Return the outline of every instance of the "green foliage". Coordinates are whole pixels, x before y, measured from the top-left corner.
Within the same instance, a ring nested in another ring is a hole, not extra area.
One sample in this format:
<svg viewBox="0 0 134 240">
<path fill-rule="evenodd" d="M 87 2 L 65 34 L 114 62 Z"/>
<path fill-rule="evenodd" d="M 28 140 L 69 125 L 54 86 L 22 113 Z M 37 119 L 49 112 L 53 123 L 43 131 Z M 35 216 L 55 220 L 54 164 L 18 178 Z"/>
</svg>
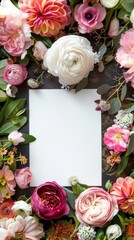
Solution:
<svg viewBox="0 0 134 240">
<path fill-rule="evenodd" d="M 126 168 L 127 167 L 129 158 L 127 156 L 123 156 L 121 159 L 121 161 L 118 166 L 117 173 L 118 178 L 122 172 L 123 174 L 123 172 Z"/>
<path fill-rule="evenodd" d="M 122 102 L 125 98 L 127 93 L 127 85 L 126 84 L 122 87 L 121 92 L 121 98 L 120 96 Z"/>
<path fill-rule="evenodd" d="M 130 137 L 130 141 L 126 152 L 126 156 L 128 156 L 132 153 L 134 152 L 134 133 L 132 133 Z"/>
<path fill-rule="evenodd" d="M 85 88 L 87 86 L 88 82 L 88 78 L 89 77 L 85 78 L 77 84 L 75 91 L 75 93 L 76 93 L 81 90 Z"/>
<path fill-rule="evenodd" d="M 102 229 L 98 229 L 97 233 L 94 239 L 95 240 L 104 240 L 104 235 L 105 237 L 104 230 Z"/>
<path fill-rule="evenodd" d="M 28 144 L 36 140 L 36 138 L 34 136 L 24 133 L 23 132 L 23 136 L 25 140 L 26 141 L 20 144 L 24 145 L 22 144 Z"/>
<path fill-rule="evenodd" d="M 85 184 L 82 184 L 78 182 L 77 183 L 75 186 L 72 186 L 73 193 L 74 193 L 78 196 L 80 193 L 89 188 L 89 186 Z"/>
<path fill-rule="evenodd" d="M 102 59 L 107 50 L 107 47 L 105 43 L 104 43 L 100 46 L 99 51 L 100 55 L 99 60 L 103 60 Z"/>
<path fill-rule="evenodd" d="M 118 14 L 118 18 L 122 20 L 124 20 L 125 16 L 129 14 L 124 8 L 121 8 Z"/>
<path fill-rule="evenodd" d="M 134 1 L 133 0 L 129 0 L 125 1 L 127 0 L 122 0 L 121 4 L 124 9 L 130 13 L 131 13 L 131 12 L 134 8 Z"/>
<path fill-rule="evenodd" d="M 108 84 L 104 84 L 102 85 L 97 89 L 97 93 L 101 95 L 102 95 L 108 92 L 112 87 Z"/>
<path fill-rule="evenodd" d="M 120 110 L 121 106 L 121 102 L 120 102 L 119 98 L 112 98 L 109 100 L 110 106 L 110 107 L 109 111 L 108 111 L 110 115 L 112 115 L 116 113 Z"/>
<path fill-rule="evenodd" d="M 25 99 L 20 99 L 12 101 L 7 105 L 7 106 L 4 112 L 4 116 L 6 120 L 11 118 L 15 116 L 22 107 L 24 105 L 25 101 Z"/>
<path fill-rule="evenodd" d="M 7 98 L 7 96 L 5 92 L 1 90 L 0 91 L 0 102 L 5 102 Z"/>
</svg>

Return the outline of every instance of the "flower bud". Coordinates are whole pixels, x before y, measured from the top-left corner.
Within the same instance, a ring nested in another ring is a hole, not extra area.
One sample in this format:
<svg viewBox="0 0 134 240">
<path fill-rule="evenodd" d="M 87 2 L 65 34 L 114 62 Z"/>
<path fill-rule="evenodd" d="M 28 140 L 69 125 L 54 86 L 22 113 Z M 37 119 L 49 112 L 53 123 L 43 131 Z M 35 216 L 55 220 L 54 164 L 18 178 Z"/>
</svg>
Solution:
<svg viewBox="0 0 134 240">
<path fill-rule="evenodd" d="M 115 225 L 111 225 L 107 228 L 106 233 L 106 235 L 108 240 L 114 240 L 118 238 L 118 237 L 122 235 L 122 232 L 120 226 L 117 224 L 113 224 Z"/>
<path fill-rule="evenodd" d="M 119 2 L 121 0 L 100 0 L 101 4 L 105 7 L 108 8 L 112 8 L 116 6 Z"/>
<path fill-rule="evenodd" d="M 132 25 L 134 29 L 134 9 L 133 9 L 130 16 L 130 20 L 132 24 Z"/>
<path fill-rule="evenodd" d="M 30 78 L 31 79 L 28 79 L 27 83 L 29 87 L 30 87 L 34 89 L 39 87 L 40 86 L 38 82 L 34 79 Z"/>
<path fill-rule="evenodd" d="M 118 36 L 119 32 L 119 25 L 120 27 L 119 20 L 116 18 L 115 18 L 111 20 L 109 28 L 108 35 L 109 37 L 113 38 L 117 36 Z"/>
</svg>

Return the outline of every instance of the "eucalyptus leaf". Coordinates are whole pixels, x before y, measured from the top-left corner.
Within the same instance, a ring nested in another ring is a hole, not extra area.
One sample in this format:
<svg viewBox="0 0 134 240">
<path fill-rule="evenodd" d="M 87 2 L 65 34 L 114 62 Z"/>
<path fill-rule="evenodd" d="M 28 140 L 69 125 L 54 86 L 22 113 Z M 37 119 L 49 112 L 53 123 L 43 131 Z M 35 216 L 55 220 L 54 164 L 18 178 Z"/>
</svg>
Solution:
<svg viewBox="0 0 134 240">
<path fill-rule="evenodd" d="M 130 14 L 134 8 L 134 0 L 129 0 L 125 1 L 127 0 L 122 0 L 121 3 L 121 4 L 125 10 L 129 12 Z"/>
<path fill-rule="evenodd" d="M 107 47 L 105 43 L 104 43 L 100 46 L 99 51 L 99 55 L 100 53 L 99 60 L 103 60 L 102 59 L 107 50 Z"/>
<path fill-rule="evenodd" d="M 6 107 L 4 111 L 4 115 L 5 119 L 9 119 L 16 115 L 17 112 L 18 114 L 18 112 L 24 104 L 25 103 L 25 99 L 20 99 L 16 100 L 12 100 Z"/>
<path fill-rule="evenodd" d="M 119 11 L 118 16 L 119 19 L 124 20 L 125 16 L 130 14 L 123 8 L 122 7 Z"/>
<path fill-rule="evenodd" d="M 126 156 L 125 156 L 121 158 L 121 162 L 118 164 L 117 175 L 118 176 L 120 176 L 121 172 L 122 174 L 123 172 L 126 168 L 127 167 L 129 158 Z"/>
<path fill-rule="evenodd" d="M 27 144 L 32 142 L 36 140 L 37 139 L 33 136 L 25 133 L 23 133 L 23 136 L 25 140 L 26 141 L 20 144 L 24 145 L 22 144 Z"/>
<path fill-rule="evenodd" d="M 0 69 L 5 67 L 7 64 L 7 59 L 4 59 L 0 61 Z"/>
<path fill-rule="evenodd" d="M 89 77 L 85 78 L 77 84 L 75 91 L 75 93 L 76 93 L 81 90 L 85 88 L 87 86 L 88 82 L 88 78 Z"/>
<path fill-rule="evenodd" d="M 15 130 L 19 130 L 24 124 L 25 126 L 26 121 L 27 123 L 27 118 L 24 116 L 19 116 L 21 117 L 19 123 L 15 125 L 11 122 L 4 123 L 0 128 L 0 136 L 4 135 L 8 135 L 10 133 Z"/>
<path fill-rule="evenodd" d="M 127 93 L 127 85 L 126 84 L 122 87 L 121 94 L 121 101 L 123 101 Z"/>
<path fill-rule="evenodd" d="M 114 12 L 114 9 L 112 8 L 108 11 L 107 12 L 105 20 L 105 32 L 109 26 L 109 24 L 111 20 L 112 16 Z"/>
<path fill-rule="evenodd" d="M 77 197 L 72 191 L 64 187 L 62 188 L 65 190 L 67 198 L 67 202 L 69 203 L 73 210 L 74 208 L 75 210 L 75 201 Z"/>
<path fill-rule="evenodd" d="M 109 104 L 110 102 L 110 107 L 109 111 L 108 111 L 110 115 L 117 113 L 120 109 L 121 107 L 121 103 L 119 99 L 117 98 L 112 98 L 111 100 L 110 98 Z"/>
<path fill-rule="evenodd" d="M 132 133 L 130 137 L 130 139 L 128 147 L 126 152 L 126 156 L 129 156 L 134 150 L 134 133 Z"/>
<path fill-rule="evenodd" d="M 97 93 L 101 95 L 102 95 L 108 92 L 111 88 L 111 86 L 107 84 L 105 84 L 101 85 L 97 90 Z"/>
</svg>

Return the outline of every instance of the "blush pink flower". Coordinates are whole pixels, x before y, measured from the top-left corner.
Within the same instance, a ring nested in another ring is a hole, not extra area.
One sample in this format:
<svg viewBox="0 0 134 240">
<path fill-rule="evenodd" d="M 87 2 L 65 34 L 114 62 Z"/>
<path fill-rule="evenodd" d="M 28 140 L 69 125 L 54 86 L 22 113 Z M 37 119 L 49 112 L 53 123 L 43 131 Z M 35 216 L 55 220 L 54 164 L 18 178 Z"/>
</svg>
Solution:
<svg viewBox="0 0 134 240">
<path fill-rule="evenodd" d="M 119 32 L 119 30 L 120 24 L 119 19 L 115 18 L 113 18 L 110 23 L 109 29 L 108 32 L 108 36 L 112 38 L 114 38 L 114 37 L 118 36 Z"/>
<path fill-rule="evenodd" d="M 28 184 L 30 183 L 32 176 L 32 174 L 29 168 L 30 167 L 25 167 L 27 168 L 17 169 L 16 170 L 15 175 L 15 179 L 17 184 L 19 187 L 19 188 L 23 189 L 28 188 Z"/>
<path fill-rule="evenodd" d="M 113 150 L 117 153 L 124 152 L 125 152 L 128 146 L 129 141 L 130 137 L 130 131 L 126 129 L 123 129 L 116 125 L 112 125 L 114 126 L 109 127 L 105 133 L 104 136 L 104 142 L 108 149 Z"/>
<path fill-rule="evenodd" d="M 43 60 L 45 55 L 47 51 L 47 47 L 40 41 L 37 41 L 34 46 L 33 50 L 33 54 L 38 61 Z"/>
<path fill-rule="evenodd" d="M 4 166 L 0 171 L 0 201 L 5 198 L 10 198 L 11 196 L 15 194 L 15 189 L 14 189 L 16 185 L 16 182 L 15 181 L 13 172 L 10 170 L 8 166 Z"/>
<path fill-rule="evenodd" d="M 128 212 L 130 214 L 134 214 L 134 179 L 130 177 L 125 177 L 127 178 L 118 178 L 114 184 L 113 185 L 110 191 L 110 195 L 116 197 L 118 205 L 119 205 L 119 209 L 126 213 Z"/>
<path fill-rule="evenodd" d="M 106 10 L 100 3 L 96 3 L 92 6 L 87 5 L 89 4 L 84 3 L 82 4 L 77 4 L 74 11 L 74 17 L 75 19 L 78 23 L 79 32 L 83 34 L 92 32 L 93 31 L 97 29 L 99 29 L 103 27 L 103 23 L 102 22 L 104 19 L 106 15 Z"/>
<path fill-rule="evenodd" d="M 28 72 L 27 71 L 26 67 L 24 65 L 18 64 L 9 64 L 4 68 L 2 76 L 4 81 L 5 81 L 10 84 L 16 86 L 22 84 L 27 77 Z"/>
<path fill-rule="evenodd" d="M 16 146 L 20 143 L 25 141 L 26 140 L 22 137 L 22 133 L 16 130 L 14 131 L 12 131 L 8 136 L 8 140 L 13 142 L 11 143 Z"/>
<path fill-rule="evenodd" d="M 63 29 L 70 24 L 71 20 L 71 10 L 69 6 L 67 4 L 66 0 L 43 0 L 45 1 L 39 0 L 20 0 L 19 3 L 20 7 L 22 11 L 28 14 L 28 19 L 27 21 L 29 25 L 34 33 L 39 34 L 43 36 L 47 36 L 49 37 L 55 35 L 57 35 L 61 29 Z"/>
<path fill-rule="evenodd" d="M 79 221 L 85 225 L 88 225 L 96 227 L 102 227 L 116 215 L 118 211 L 118 207 L 116 199 L 113 198 L 115 197 L 110 196 L 110 194 L 101 188 L 97 187 L 92 187 L 82 192 L 78 197 L 75 202 L 75 205 L 76 215 Z"/>
<path fill-rule="evenodd" d="M 131 28 L 123 34 L 121 35 L 120 42 L 120 47 L 117 52 L 115 57 L 116 61 L 120 64 L 120 66 L 129 69 L 124 73 L 124 77 L 126 81 L 127 82 L 131 82 L 131 85 L 134 89 L 134 57 L 133 53 L 134 49 L 134 28 Z"/>
</svg>

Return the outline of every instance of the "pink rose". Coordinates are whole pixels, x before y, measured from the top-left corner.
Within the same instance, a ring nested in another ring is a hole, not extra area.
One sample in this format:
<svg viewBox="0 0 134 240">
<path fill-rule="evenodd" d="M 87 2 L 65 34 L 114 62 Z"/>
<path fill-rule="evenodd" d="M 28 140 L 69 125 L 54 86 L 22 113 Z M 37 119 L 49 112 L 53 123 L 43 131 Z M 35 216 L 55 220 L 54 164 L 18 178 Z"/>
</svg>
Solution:
<svg viewBox="0 0 134 240">
<path fill-rule="evenodd" d="M 27 71 L 26 67 L 20 64 L 9 64 L 4 68 L 3 75 L 3 80 L 12 85 L 18 85 L 22 84 L 27 77 L 28 72 Z"/>
<path fill-rule="evenodd" d="M 108 35 L 109 37 L 113 38 L 117 36 L 118 36 L 119 32 L 119 30 L 120 24 L 119 19 L 115 18 L 111 20 L 109 28 Z"/>
<path fill-rule="evenodd" d="M 82 4 L 77 4 L 74 11 L 74 17 L 77 22 L 78 22 L 79 32 L 83 34 L 92 32 L 93 31 L 97 29 L 99 29 L 103 27 L 102 21 L 103 21 L 106 15 L 106 10 L 100 3 L 96 3 L 92 6 L 87 5 L 89 4 L 84 3 Z"/>
<path fill-rule="evenodd" d="M 124 212 L 131 214 L 134 214 L 134 179 L 130 177 L 123 178 L 119 177 L 113 185 L 110 191 L 111 196 L 112 196 L 116 197 L 118 205 L 119 205 L 119 209 L 123 211 Z"/>
<path fill-rule="evenodd" d="M 20 169 L 16 169 L 15 175 L 15 179 L 17 184 L 19 187 L 19 188 L 23 189 L 28 188 L 28 184 L 30 183 L 32 176 L 32 174 L 29 168 L 30 167 L 25 167 L 27 168 Z"/>
<path fill-rule="evenodd" d="M 102 227 L 116 215 L 118 211 L 118 206 L 116 200 L 110 196 L 110 194 L 101 188 L 97 187 L 92 187 L 82 192 L 78 197 L 75 202 L 75 205 L 76 215 L 79 221 L 85 225 L 88 225 L 96 227 Z"/>
<path fill-rule="evenodd" d="M 116 125 L 112 125 L 114 126 L 108 128 L 104 135 L 104 142 L 108 149 L 113 150 L 117 153 L 121 152 L 125 152 L 128 146 L 129 141 L 130 137 L 130 133 L 129 130 L 120 128 L 120 127 Z"/>
<path fill-rule="evenodd" d="M 63 188 L 59 186 L 56 182 L 52 181 L 54 182 L 47 182 L 41 185 L 36 188 L 35 189 L 31 197 L 31 201 L 32 207 L 35 212 L 39 217 L 44 219 L 46 220 L 57 219 L 69 213 L 69 207 L 66 202 L 66 193 Z"/>
</svg>

